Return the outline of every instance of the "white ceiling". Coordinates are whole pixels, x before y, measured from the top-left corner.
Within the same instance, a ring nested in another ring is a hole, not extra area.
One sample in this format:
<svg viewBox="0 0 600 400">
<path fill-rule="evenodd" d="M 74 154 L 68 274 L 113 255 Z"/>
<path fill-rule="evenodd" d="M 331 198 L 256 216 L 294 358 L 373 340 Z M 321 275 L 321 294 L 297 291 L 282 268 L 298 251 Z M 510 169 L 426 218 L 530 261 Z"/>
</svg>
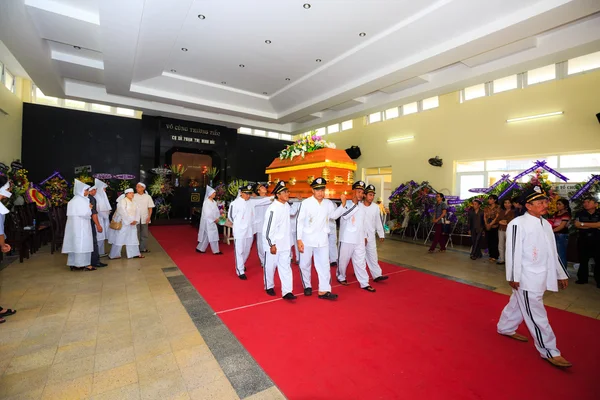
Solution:
<svg viewBox="0 0 600 400">
<path fill-rule="evenodd" d="M 45 94 L 136 108 L 146 113 L 234 126 L 248 126 L 283 132 L 294 132 L 351 118 L 375 110 L 449 92 L 465 86 L 600 50 L 600 1 L 593 0 L 256 0 L 12 0 L 0 3 L 0 39 Z"/>
</svg>

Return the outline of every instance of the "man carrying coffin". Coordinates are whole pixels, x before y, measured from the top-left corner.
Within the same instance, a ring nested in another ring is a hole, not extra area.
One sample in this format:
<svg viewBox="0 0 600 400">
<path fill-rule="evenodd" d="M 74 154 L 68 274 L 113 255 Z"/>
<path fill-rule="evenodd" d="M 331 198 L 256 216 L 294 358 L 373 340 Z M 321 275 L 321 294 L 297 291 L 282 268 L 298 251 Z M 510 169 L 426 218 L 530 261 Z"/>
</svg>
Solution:
<svg viewBox="0 0 600 400">
<path fill-rule="evenodd" d="M 272 197 L 267 197 L 267 185 L 258 183 L 255 188 L 256 197 L 251 197 L 250 201 L 254 209 L 254 214 L 253 233 L 256 234 L 256 243 L 257 251 L 261 265 L 264 267 L 265 259 L 265 253 L 269 250 L 262 247 L 264 242 L 262 234 L 263 222 L 264 222 L 266 210 L 270 206 Z"/>
<path fill-rule="evenodd" d="M 305 296 L 312 296 L 311 277 L 311 266 L 313 257 L 319 281 L 319 290 L 318 295 L 319 299 L 334 300 L 339 296 L 331 293 L 331 275 L 329 263 L 329 219 L 339 217 L 331 214 L 330 200 L 324 199 L 326 183 L 325 179 L 318 177 L 310 184 L 314 195 L 302 201 L 297 219 L 297 248 L 300 253 L 300 269 Z M 337 213 L 337 209 L 333 213 Z"/>
<path fill-rule="evenodd" d="M 552 227 L 542 216 L 546 214 L 548 207 L 548 196 L 538 185 L 524 193 L 526 213 L 512 220 L 507 226 L 506 249 L 506 278 L 512 288 L 512 293 L 509 302 L 502 312 L 497 328 L 498 333 L 523 342 L 529 341 L 526 337 L 515 332 L 524 319 L 531 334 L 535 339 L 535 345 L 542 358 L 561 369 L 573 365 L 562 357 L 556 345 L 556 338 L 548 320 L 543 301 L 543 295 L 546 290 L 557 292 L 559 288 L 564 289 L 568 286 L 568 274 L 566 268 L 559 259 Z"/>
<path fill-rule="evenodd" d="M 376 190 L 374 185 L 368 185 L 365 190 L 365 200 L 361 205 L 365 211 L 365 225 L 367 241 L 366 246 L 366 263 L 375 282 L 379 282 L 388 279 L 388 276 L 383 276 L 381 267 L 378 263 L 378 258 L 376 242 L 377 240 L 376 233 L 379 237 L 380 243 L 384 241 L 385 234 L 381 217 L 379 205 L 373 203 L 376 192 L 374 191 Z"/>
<path fill-rule="evenodd" d="M 265 289 L 268 295 L 275 296 L 274 283 L 274 274 L 276 267 L 281 282 L 282 298 L 288 300 L 293 300 L 297 297 L 292 293 L 293 287 L 293 278 L 290 264 L 291 238 L 290 220 L 291 208 L 288 203 L 289 197 L 289 191 L 284 181 L 279 181 L 276 185 L 272 193 L 275 197 L 275 201 L 267 208 L 262 229 L 262 237 L 264 241 L 263 247 L 268 250 L 265 255 L 264 273 Z"/>
<path fill-rule="evenodd" d="M 245 185 L 240 190 L 240 196 L 233 201 L 229 206 L 228 215 L 229 220 L 233 222 L 233 232 L 235 252 L 235 261 L 236 273 L 241 280 L 247 280 L 245 273 L 245 264 L 248 258 L 252 244 L 253 238 L 254 206 L 249 201 L 250 197 L 253 192 L 253 185 Z"/>
</svg>

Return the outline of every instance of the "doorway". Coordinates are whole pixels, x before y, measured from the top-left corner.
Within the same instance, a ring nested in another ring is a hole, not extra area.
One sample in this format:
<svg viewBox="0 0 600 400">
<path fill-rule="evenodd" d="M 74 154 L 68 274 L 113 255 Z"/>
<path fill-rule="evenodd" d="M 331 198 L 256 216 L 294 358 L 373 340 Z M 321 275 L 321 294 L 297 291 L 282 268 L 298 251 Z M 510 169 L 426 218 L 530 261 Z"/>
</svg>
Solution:
<svg viewBox="0 0 600 400">
<path fill-rule="evenodd" d="M 365 177 L 364 179 L 367 185 L 370 184 L 374 185 L 376 189 L 376 199 L 380 197 L 382 198 L 384 206 L 388 207 L 389 203 L 389 198 L 391 194 L 392 190 L 392 169 L 390 165 L 386 167 L 379 167 L 367 168 L 363 169 L 363 174 Z"/>
</svg>

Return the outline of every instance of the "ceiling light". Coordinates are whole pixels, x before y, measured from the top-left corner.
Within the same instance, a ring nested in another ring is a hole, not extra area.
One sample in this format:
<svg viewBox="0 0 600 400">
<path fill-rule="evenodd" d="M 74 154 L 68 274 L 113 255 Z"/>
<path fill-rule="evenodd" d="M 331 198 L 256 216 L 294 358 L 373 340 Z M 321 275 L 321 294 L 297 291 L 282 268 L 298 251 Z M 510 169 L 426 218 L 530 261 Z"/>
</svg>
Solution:
<svg viewBox="0 0 600 400">
<path fill-rule="evenodd" d="M 174 73 L 178 72 L 174 69 L 169 70 L 173 73 Z"/>
<path fill-rule="evenodd" d="M 362 32 L 360 33 L 359 34 L 360 37 L 365 37 L 366 35 L 366 33 L 364 32 Z"/>
<path fill-rule="evenodd" d="M 222 81 L 221 84 L 226 85 L 226 81 Z"/>
<path fill-rule="evenodd" d="M 305 3 L 304 5 L 303 3 L 303 8 L 305 9 L 309 9 L 311 8 L 311 4 L 307 3 Z"/>
<path fill-rule="evenodd" d="M 241 68 L 244 68 L 246 66 L 243 64 L 239 64 L 240 69 Z"/>
<path fill-rule="evenodd" d="M 317 61 L 319 63 L 323 61 L 320 59 L 316 59 L 316 63 Z"/>
<path fill-rule="evenodd" d="M 414 136 L 404 136 L 406 137 L 401 137 L 397 138 L 387 139 L 387 142 L 390 143 L 394 142 L 407 140 L 414 139 Z"/>
<path fill-rule="evenodd" d="M 292 79 L 288 78 L 285 78 L 286 81 L 290 81 Z"/>
<path fill-rule="evenodd" d="M 186 52 L 189 50 L 186 48 L 181 48 L 182 51 Z"/>
<path fill-rule="evenodd" d="M 557 111 L 559 112 L 554 112 L 530 116 L 522 117 L 511 119 L 506 120 L 507 123 L 520 121 L 534 119 L 546 117 L 561 115 L 565 112 L 561 111 Z"/>
<path fill-rule="evenodd" d="M 200 14 L 197 16 L 197 17 L 202 20 L 204 20 L 206 17 L 204 15 Z"/>
<path fill-rule="evenodd" d="M 81 47 L 79 46 L 73 46 L 75 49 L 80 50 L 81 50 Z"/>
<path fill-rule="evenodd" d="M 271 44 L 272 43 L 271 40 L 265 40 L 266 45 L 267 44 Z"/>
</svg>

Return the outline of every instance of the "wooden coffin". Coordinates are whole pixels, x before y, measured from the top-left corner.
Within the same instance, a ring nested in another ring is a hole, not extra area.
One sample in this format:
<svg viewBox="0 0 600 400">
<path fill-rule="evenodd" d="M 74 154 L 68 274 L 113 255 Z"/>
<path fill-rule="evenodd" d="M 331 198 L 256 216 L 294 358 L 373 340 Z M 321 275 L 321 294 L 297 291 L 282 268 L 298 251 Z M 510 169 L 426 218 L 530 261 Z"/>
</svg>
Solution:
<svg viewBox="0 0 600 400">
<path fill-rule="evenodd" d="M 267 168 L 265 172 L 269 177 L 269 181 L 275 184 L 281 180 L 286 181 L 290 191 L 290 198 L 295 197 L 306 198 L 312 196 L 311 182 L 318 177 L 323 177 L 327 182 L 325 198 L 338 199 L 342 193 L 349 193 L 355 178 L 354 176 L 357 166 L 344 150 L 325 148 L 306 154 L 304 158 L 297 156 L 292 160 L 276 158 Z"/>
</svg>

